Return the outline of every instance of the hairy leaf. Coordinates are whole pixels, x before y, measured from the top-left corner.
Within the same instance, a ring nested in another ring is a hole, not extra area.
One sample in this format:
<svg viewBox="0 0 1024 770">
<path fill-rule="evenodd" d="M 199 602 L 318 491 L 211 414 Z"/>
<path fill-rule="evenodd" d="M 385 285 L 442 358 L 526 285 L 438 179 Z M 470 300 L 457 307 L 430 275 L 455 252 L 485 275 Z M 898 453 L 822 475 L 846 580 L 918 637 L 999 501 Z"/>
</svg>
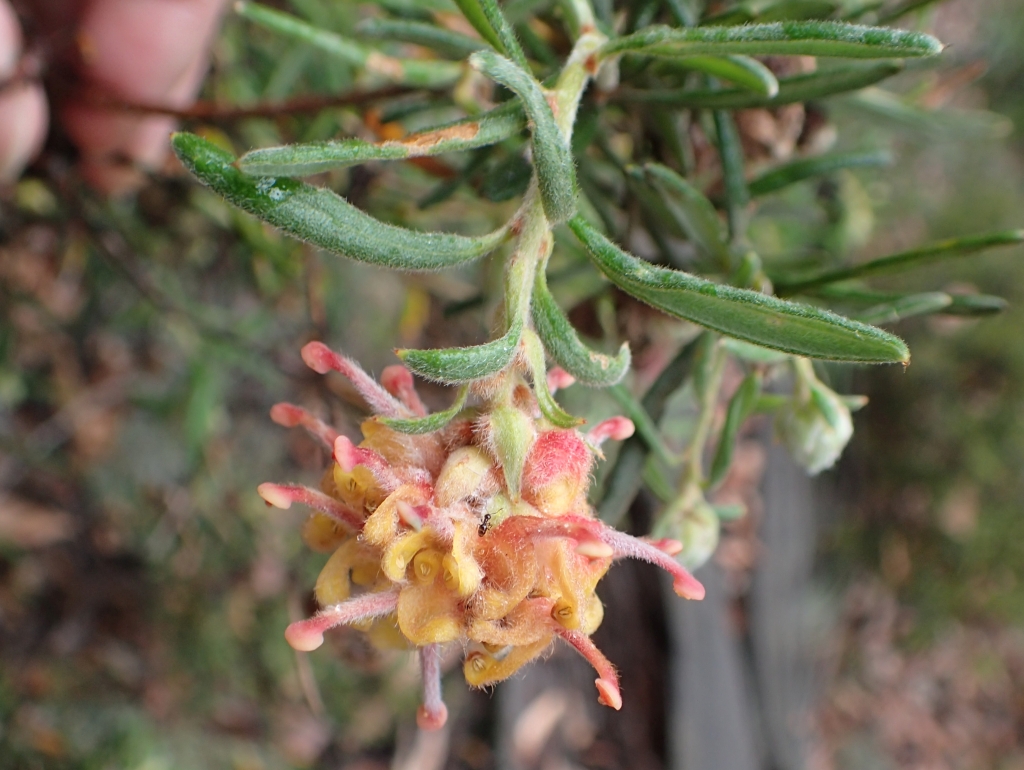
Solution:
<svg viewBox="0 0 1024 770">
<path fill-rule="evenodd" d="M 525 118 L 518 103 L 502 106 L 484 114 L 424 130 L 400 139 L 374 143 L 356 139 L 288 145 L 254 150 L 242 156 L 237 164 L 244 173 L 265 176 L 303 176 L 377 160 L 396 160 L 414 157 L 431 156 L 496 144 L 517 134 L 525 128 Z"/>
<path fill-rule="evenodd" d="M 528 73 L 511 61 L 489 51 L 480 51 L 470 57 L 470 65 L 518 94 L 531 124 L 533 139 L 533 159 L 545 214 L 553 224 L 564 222 L 576 212 L 576 191 L 575 168 L 569 143 L 558 127 L 551 107 L 539 83 Z"/>
<path fill-rule="evenodd" d="M 727 109 L 742 109 L 779 106 L 792 103 L 811 101 L 869 86 L 902 71 L 903 67 L 900 62 L 883 62 L 865 66 L 861 64 L 780 79 L 778 93 L 770 98 L 743 88 L 719 89 L 622 89 L 613 95 L 617 101 L 655 103 L 690 108 Z"/>
<path fill-rule="evenodd" d="M 868 363 L 909 362 L 909 353 L 902 340 L 881 330 L 814 307 L 788 302 L 756 292 L 714 283 L 689 274 L 651 265 L 625 252 L 580 218 L 576 217 L 568 223 L 601 271 L 620 288 L 664 312 L 748 342 L 789 353 L 828 360 Z"/>
<path fill-rule="evenodd" d="M 484 344 L 476 346 L 428 350 L 407 349 L 398 351 L 397 355 L 410 370 L 424 378 L 448 384 L 465 383 L 495 374 L 508 366 L 515 354 L 522 336 L 523 328 L 521 323 L 515 322 L 503 336 Z"/>
<path fill-rule="evenodd" d="M 785 54 L 853 58 L 887 58 L 931 56 L 941 52 L 943 45 L 931 35 L 884 27 L 871 27 L 831 21 L 784 21 L 772 23 L 743 25 L 734 27 L 716 26 L 685 28 L 653 26 L 607 43 L 601 49 L 601 56 L 622 53 L 631 53 L 652 56 L 722 55 L 731 54 L 760 55 L 781 55 Z"/>
<path fill-rule="evenodd" d="M 756 59 L 740 55 L 727 55 L 725 56 L 692 56 L 679 59 L 677 63 L 679 67 L 701 72 L 726 80 L 744 89 L 771 99 L 778 93 L 779 83 L 774 74 L 763 64 Z"/>
<path fill-rule="evenodd" d="M 579 336 L 549 291 L 543 271 L 538 270 L 535 282 L 532 306 L 532 315 L 535 327 L 547 351 L 555 361 L 581 384 L 592 387 L 607 387 L 620 381 L 629 369 L 631 358 L 628 344 L 624 343 L 616 356 L 608 356 L 592 350 L 580 340 Z"/>
<path fill-rule="evenodd" d="M 173 148 L 185 166 L 201 181 L 239 207 L 290 234 L 323 248 L 356 260 L 394 269 L 415 270 L 436 270 L 457 266 L 484 256 L 494 250 L 508 236 L 506 227 L 480 237 L 414 231 L 381 222 L 350 204 L 332 191 L 292 180 L 246 176 L 235 167 L 233 156 L 196 135 L 182 132 L 172 136 Z"/>
<path fill-rule="evenodd" d="M 455 402 L 449 409 L 418 418 L 395 418 L 377 417 L 378 421 L 390 428 L 400 433 L 416 435 L 434 432 L 445 427 L 464 409 L 468 395 L 468 387 L 462 387 L 459 391 Z"/>
</svg>

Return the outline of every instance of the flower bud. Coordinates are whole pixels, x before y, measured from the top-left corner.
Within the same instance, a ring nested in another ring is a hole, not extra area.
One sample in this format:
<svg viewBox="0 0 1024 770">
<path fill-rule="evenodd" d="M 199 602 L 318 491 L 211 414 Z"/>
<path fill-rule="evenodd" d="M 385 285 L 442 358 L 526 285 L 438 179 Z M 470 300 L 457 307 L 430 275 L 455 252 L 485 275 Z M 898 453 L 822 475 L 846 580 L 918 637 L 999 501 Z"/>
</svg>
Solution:
<svg viewBox="0 0 1024 770">
<path fill-rule="evenodd" d="M 713 507 L 707 503 L 698 485 L 691 485 L 686 487 L 681 495 L 666 510 L 656 528 L 659 537 L 670 543 L 676 560 L 689 570 L 696 570 L 711 558 L 719 542 L 720 521 Z"/>
<path fill-rule="evenodd" d="M 495 408 L 489 415 L 487 445 L 502 468 L 509 497 L 514 501 L 518 501 L 520 497 L 522 475 L 527 456 L 535 440 L 536 430 L 533 419 L 522 410 L 510 405 L 502 405 Z"/>
<path fill-rule="evenodd" d="M 778 415 L 776 422 L 776 430 L 780 439 L 797 462 L 813 475 L 833 466 L 852 436 L 853 428 L 850 410 L 835 393 L 820 382 L 816 381 L 811 386 L 810 398 L 802 401 L 795 398 L 787 408 Z"/>
</svg>

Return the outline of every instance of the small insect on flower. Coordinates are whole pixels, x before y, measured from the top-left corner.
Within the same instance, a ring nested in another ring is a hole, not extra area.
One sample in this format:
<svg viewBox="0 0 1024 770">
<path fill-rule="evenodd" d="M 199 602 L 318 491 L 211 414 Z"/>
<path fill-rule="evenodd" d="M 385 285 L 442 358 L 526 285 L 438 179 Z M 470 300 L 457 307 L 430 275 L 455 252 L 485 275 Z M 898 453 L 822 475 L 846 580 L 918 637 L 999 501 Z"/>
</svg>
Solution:
<svg viewBox="0 0 1024 770">
<path fill-rule="evenodd" d="M 303 427 L 329 447 L 334 460 L 316 489 L 295 485 L 262 484 L 258 491 L 269 505 L 287 509 L 295 501 L 313 509 L 302 534 L 312 549 L 332 553 L 314 586 L 320 612 L 287 628 L 285 638 L 296 650 L 311 651 L 322 645 L 324 632 L 339 625 L 355 625 L 380 646 L 402 645 L 419 649 L 425 693 L 416 721 L 424 729 L 440 728 L 448 717 L 440 689 L 442 647 L 457 643 L 466 649 L 463 671 L 468 684 L 481 688 L 507 678 L 560 639 L 579 651 L 597 669 L 598 702 L 619 710 L 622 704 L 616 670 L 589 638 L 603 619 L 603 607 L 594 590 L 614 560 L 628 556 L 654 563 L 673 574 L 676 593 L 688 599 L 703 599 L 704 589 L 671 555 L 680 545 L 670 540 L 653 543 L 621 533 L 597 520 L 587 502 L 590 471 L 602 440 L 628 437 L 633 425 L 620 416 L 597 426 L 587 435 L 551 426 L 542 417 L 523 373 L 514 366 L 472 389 L 478 403 L 464 410 L 441 429 L 419 434 L 399 432 L 426 414 L 409 373 L 401 367 L 388 367 L 379 385 L 351 360 L 314 341 L 303 348 L 303 360 L 317 372 L 338 371 L 352 382 L 376 415 L 361 424 L 362 440 L 357 445 L 296 405 L 278 404 L 270 414 L 279 425 Z"/>
</svg>

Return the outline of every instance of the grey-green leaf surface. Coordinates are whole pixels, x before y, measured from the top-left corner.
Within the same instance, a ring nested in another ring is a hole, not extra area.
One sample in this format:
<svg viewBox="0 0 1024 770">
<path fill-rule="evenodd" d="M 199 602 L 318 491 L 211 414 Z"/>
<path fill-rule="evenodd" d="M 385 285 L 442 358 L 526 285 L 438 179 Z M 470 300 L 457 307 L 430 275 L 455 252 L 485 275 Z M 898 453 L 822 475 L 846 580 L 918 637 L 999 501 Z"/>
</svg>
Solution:
<svg viewBox="0 0 1024 770">
<path fill-rule="evenodd" d="M 892 155 L 888 151 L 878 151 L 830 153 L 814 157 L 795 160 L 770 170 L 750 182 L 748 188 L 751 196 L 760 196 L 772 193 L 798 182 L 834 173 L 844 169 L 881 167 L 892 164 Z"/>
<path fill-rule="evenodd" d="M 903 69 L 902 63 L 886 61 L 869 65 L 854 65 L 780 79 L 778 93 L 770 98 L 744 88 L 712 89 L 621 89 L 612 96 L 616 101 L 655 103 L 687 108 L 740 109 L 780 106 L 793 103 L 810 101 L 864 88 L 898 73 Z"/>
<path fill-rule="evenodd" d="M 745 341 L 792 354 L 821 359 L 865 363 L 909 362 L 909 352 L 901 339 L 881 330 L 814 307 L 789 302 L 756 292 L 714 283 L 690 274 L 651 265 L 625 252 L 578 216 L 568 224 L 584 245 L 596 265 L 612 282 L 628 293 L 669 314 Z"/>
<path fill-rule="evenodd" d="M 427 22 L 376 18 L 367 18 L 356 25 L 356 32 L 364 37 L 381 40 L 396 40 L 421 45 L 453 58 L 461 60 L 478 50 L 486 49 L 487 43 L 482 40 Z"/>
<path fill-rule="evenodd" d="M 872 27 L 829 21 L 780 21 L 775 23 L 684 28 L 653 26 L 609 42 L 599 51 L 602 56 L 625 53 L 653 56 L 722 55 L 731 54 L 756 55 L 805 55 L 825 57 L 862 58 L 895 58 L 928 56 L 940 53 L 943 47 L 938 40 L 927 34 L 883 27 Z"/>
<path fill-rule="evenodd" d="M 903 272 L 948 259 L 968 256 L 991 248 L 1024 243 L 1024 230 L 1011 230 L 970 237 L 949 239 L 908 251 L 872 260 L 850 267 L 822 271 L 803 278 L 780 278 L 776 283 L 776 289 L 780 295 L 790 295 L 810 290 L 827 284 L 859 278 Z"/>
<path fill-rule="evenodd" d="M 240 208 L 296 237 L 328 250 L 356 260 L 388 268 L 407 270 L 437 270 L 461 265 L 490 253 L 508 236 L 505 227 L 484 236 L 474 237 L 445 233 L 415 231 L 381 222 L 355 207 L 334 192 L 289 179 L 247 176 L 237 169 L 232 155 L 196 135 L 182 132 L 172 136 L 172 146 L 184 165 L 202 182 Z"/>
<path fill-rule="evenodd" d="M 672 169 L 658 163 L 649 163 L 644 166 L 645 175 L 658 191 L 669 210 L 696 246 L 706 254 L 726 264 L 729 260 L 728 246 L 725 240 L 721 221 L 714 206 L 705 195 Z"/>
<path fill-rule="evenodd" d="M 516 352 L 523 332 L 523 325 L 517 322 L 501 337 L 478 346 L 425 350 L 406 349 L 398 351 L 397 355 L 410 370 L 424 378 L 448 384 L 466 383 L 492 375 L 508 366 Z"/>
<path fill-rule="evenodd" d="M 947 315 L 972 316 L 984 316 L 997 314 L 1007 309 L 1009 303 L 1004 298 L 996 296 L 979 294 L 950 294 L 952 303 L 941 312 Z"/>
<path fill-rule="evenodd" d="M 303 176 L 377 160 L 397 160 L 414 157 L 431 156 L 496 144 L 516 135 L 525 128 L 525 116 L 517 103 L 499 107 L 484 114 L 424 130 L 401 139 L 374 143 L 355 139 L 287 145 L 254 150 L 242 156 L 238 161 L 239 168 L 246 173 L 263 176 Z"/>
<path fill-rule="evenodd" d="M 549 355 L 581 384 L 592 387 L 606 387 L 616 384 L 624 377 L 629 368 L 631 357 L 628 344 L 624 343 L 616 356 L 609 356 L 594 351 L 581 341 L 576 331 L 551 294 L 542 271 L 538 270 L 535 283 L 531 309 L 535 328 Z"/>
<path fill-rule="evenodd" d="M 415 435 L 420 435 L 437 431 L 448 425 L 464 408 L 468 397 L 468 387 L 463 386 L 460 390 L 454 403 L 449 409 L 418 418 L 394 418 L 378 417 L 377 420 L 388 427 L 400 433 Z"/>
<path fill-rule="evenodd" d="M 756 59 L 740 55 L 728 55 L 724 56 L 695 56 L 679 58 L 677 66 L 711 75 L 728 81 L 742 88 L 768 98 L 772 98 L 778 93 L 779 83 L 772 71 Z"/>
<path fill-rule="evenodd" d="M 575 168 L 569 143 L 556 124 L 552 109 L 539 83 L 528 73 L 511 61 L 491 51 L 481 51 L 470 56 L 470 65 L 505 86 L 519 96 L 531 125 L 533 140 L 533 160 L 545 214 L 552 224 L 564 222 L 576 212 L 576 189 Z"/>
</svg>

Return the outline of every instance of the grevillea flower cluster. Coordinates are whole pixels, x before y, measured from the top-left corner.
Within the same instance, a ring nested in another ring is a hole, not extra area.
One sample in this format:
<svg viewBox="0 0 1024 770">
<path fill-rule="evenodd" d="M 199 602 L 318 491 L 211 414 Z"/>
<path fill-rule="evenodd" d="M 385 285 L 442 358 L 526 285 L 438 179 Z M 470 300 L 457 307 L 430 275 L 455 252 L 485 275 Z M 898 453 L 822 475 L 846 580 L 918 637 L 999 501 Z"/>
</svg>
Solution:
<svg viewBox="0 0 1024 770">
<path fill-rule="evenodd" d="M 437 430 L 423 429 L 427 412 L 414 387 L 412 375 L 401 365 L 386 368 L 378 384 L 352 361 L 315 341 L 302 349 L 303 360 L 318 373 L 339 372 L 352 382 L 376 415 L 362 423 L 358 445 L 297 405 L 277 404 L 270 415 L 280 425 L 305 427 L 331 450 L 333 461 L 316 489 L 298 485 L 262 484 L 258 491 L 268 504 L 286 509 L 298 501 L 314 510 L 304 527 L 304 540 L 313 549 L 332 553 L 317 580 L 315 594 L 321 609 L 313 617 L 291 624 L 284 634 L 293 648 L 308 652 L 321 646 L 325 631 L 343 624 L 360 628 L 378 645 L 417 648 L 421 660 L 424 697 L 416 719 L 425 730 L 443 726 L 447 716 L 440 685 L 442 648 L 460 644 L 465 650 L 463 673 L 470 686 L 483 687 L 504 680 L 560 640 L 572 646 L 595 667 L 599 702 L 618 710 L 622 703 L 616 670 L 590 639 L 604 616 L 595 588 L 616 558 L 633 557 L 652 562 L 673 574 L 675 592 L 690 600 L 703 598 L 704 587 L 672 557 L 683 547 L 675 540 L 638 540 L 600 522 L 586 501 L 591 471 L 605 439 L 622 440 L 633 433 L 633 424 L 622 416 L 604 421 L 587 432 L 551 426 L 543 417 L 519 365 L 470 387 L 476 406 L 465 408 Z M 549 387 L 566 386 L 572 379 L 557 369 L 549 375 Z"/>
</svg>

